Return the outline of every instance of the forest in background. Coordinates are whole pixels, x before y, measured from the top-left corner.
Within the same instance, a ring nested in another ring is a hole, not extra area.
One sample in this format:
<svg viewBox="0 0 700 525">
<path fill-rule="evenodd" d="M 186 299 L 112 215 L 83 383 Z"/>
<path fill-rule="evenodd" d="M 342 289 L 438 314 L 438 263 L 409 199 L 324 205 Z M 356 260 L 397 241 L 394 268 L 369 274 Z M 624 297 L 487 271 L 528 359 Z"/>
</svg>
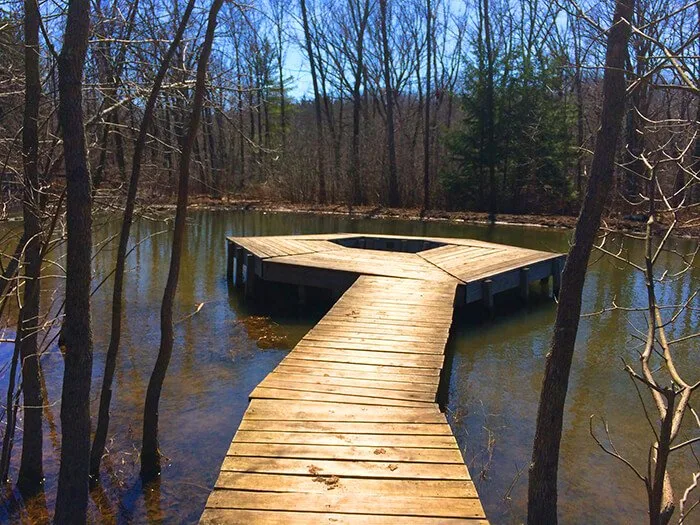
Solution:
<svg viewBox="0 0 700 525">
<path fill-rule="evenodd" d="M 192 194 L 277 201 L 485 211 L 496 213 L 576 213 L 588 177 L 587 168 L 599 119 L 605 47 L 598 28 L 611 16 L 610 3 L 564 4 L 538 1 L 420 2 L 328 1 L 304 1 L 292 6 L 281 0 L 265 0 L 243 6 L 228 3 L 222 9 L 208 73 L 201 127 L 194 142 Z M 84 99 L 87 144 L 96 194 L 111 203 L 122 197 L 147 94 L 154 81 L 154 65 L 161 60 L 185 9 L 181 2 L 100 0 L 91 14 L 91 30 L 85 74 Z M 624 134 L 619 146 L 615 197 L 619 207 L 639 199 L 642 164 L 632 158 L 645 148 L 641 126 L 658 118 L 688 122 L 682 133 L 656 138 L 685 144 L 697 128 L 698 97 L 685 83 L 699 83 L 698 12 L 674 0 L 644 0 L 635 12 L 637 23 L 651 34 L 632 34 L 626 57 L 627 82 L 639 84 L 627 103 Z M 176 171 L 206 15 L 205 9 L 195 8 L 159 93 L 143 156 L 142 200 L 172 200 L 176 192 Z M 21 185 L 22 161 L 20 135 L 24 76 L 21 3 L 7 2 L 0 13 L 0 58 L 5 66 L 0 74 L 0 152 L 5 196 Z M 42 4 L 41 75 L 44 95 L 40 104 L 40 179 L 58 185 L 63 175 L 58 148 L 56 37 L 62 30 L 62 17 L 50 4 Z M 681 170 L 667 170 L 659 179 L 678 199 L 694 182 Z M 653 41 L 662 41 L 679 67 L 670 67 Z M 700 144 L 696 139 L 688 154 L 700 157 Z M 688 199 L 700 202 L 697 185 Z"/>
</svg>

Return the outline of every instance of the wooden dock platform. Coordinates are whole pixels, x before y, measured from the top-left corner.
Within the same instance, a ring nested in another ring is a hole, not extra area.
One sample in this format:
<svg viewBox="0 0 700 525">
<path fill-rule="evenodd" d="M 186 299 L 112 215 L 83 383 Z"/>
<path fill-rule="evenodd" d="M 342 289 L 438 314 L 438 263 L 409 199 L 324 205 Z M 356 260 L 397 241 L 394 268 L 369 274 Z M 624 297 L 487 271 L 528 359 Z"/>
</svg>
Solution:
<svg viewBox="0 0 700 525">
<path fill-rule="evenodd" d="M 260 279 L 333 289 L 342 295 L 325 316 L 251 393 L 249 406 L 231 444 L 201 519 L 202 523 L 488 523 L 478 496 L 451 430 L 436 401 L 441 382 L 445 383 L 444 354 L 455 306 L 481 299 L 488 306 L 496 292 L 518 287 L 524 295 L 530 282 L 558 276 L 563 260 L 561 255 L 461 239 L 415 238 L 344 234 L 316 236 L 229 238 L 229 278 L 253 295 Z"/>
</svg>

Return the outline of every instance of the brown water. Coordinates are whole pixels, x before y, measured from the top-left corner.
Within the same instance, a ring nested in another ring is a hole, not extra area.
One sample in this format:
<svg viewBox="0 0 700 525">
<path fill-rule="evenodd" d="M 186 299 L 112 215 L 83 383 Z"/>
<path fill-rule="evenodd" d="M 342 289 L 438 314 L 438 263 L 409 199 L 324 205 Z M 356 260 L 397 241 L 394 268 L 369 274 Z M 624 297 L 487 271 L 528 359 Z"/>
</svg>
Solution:
<svg viewBox="0 0 700 525">
<path fill-rule="evenodd" d="M 263 308 L 250 307 L 226 286 L 224 236 L 315 233 L 339 231 L 465 237 L 552 251 L 566 251 L 570 232 L 520 227 L 495 227 L 385 220 L 352 220 L 344 217 L 248 212 L 192 212 L 178 293 L 178 320 L 190 314 L 203 302 L 201 312 L 176 324 L 176 347 L 161 401 L 161 449 L 169 458 L 159 485 L 143 489 L 137 477 L 143 399 L 159 341 L 159 307 L 168 267 L 170 235 L 151 235 L 168 227 L 160 220 L 141 220 L 134 226 L 134 237 L 146 240 L 131 254 L 125 294 L 125 325 L 115 384 L 108 457 L 104 462 L 102 492 L 93 494 L 90 512 L 92 522 L 192 523 L 198 520 L 228 446 L 247 405 L 247 395 L 331 305 L 323 303 L 302 311 L 283 295 Z M 527 472 L 542 372 L 554 317 L 554 304 L 541 296 L 522 307 L 515 298 L 498 296 L 496 317 L 490 320 L 477 308 L 465 309 L 459 316 L 449 348 L 454 352 L 448 415 L 489 517 L 495 523 L 521 522 L 524 518 Z M 616 445 L 642 466 L 650 439 L 635 392 L 621 366 L 620 356 L 633 361 L 637 347 L 630 323 L 643 327 L 642 317 L 613 311 L 582 322 L 570 383 L 560 470 L 560 513 L 563 523 L 642 523 L 645 519 L 645 490 L 633 475 L 599 450 L 587 432 L 590 414 L 608 417 Z M 35 501 L 30 510 L 8 515 L 8 504 L 0 510 L 0 521 L 35 520 L 43 507 L 53 508 L 60 438 L 59 411 L 62 357 L 54 345 L 42 359 L 50 405 L 45 429 L 47 503 Z M 584 311 L 598 311 L 617 299 L 619 304 L 644 303 L 643 277 L 604 259 L 592 265 L 584 295 Z M 109 328 L 111 281 L 93 296 L 93 322 L 95 341 L 93 412 L 96 408 Z M 661 296 L 666 303 L 682 303 L 700 284 L 700 268 L 696 267 L 684 277 L 664 287 Z M 94 282 L 99 282 L 114 266 L 115 247 L 109 245 L 96 256 Z M 671 333 L 688 334 L 700 330 L 699 309 L 680 315 Z M 694 459 L 685 453 L 673 463 L 677 491 L 687 484 Z M 697 342 L 678 349 L 682 367 L 699 377 Z M 118 220 L 102 219 L 95 240 L 107 238 L 118 231 Z M 11 347 L 0 344 L 0 367 L 10 360 Z M 628 245 L 632 257 L 641 257 L 641 244 Z M 676 249 L 690 251 L 691 241 L 677 241 Z M 0 389 L 6 390 L 7 370 L 1 369 Z M 52 297 L 47 291 L 42 300 L 47 305 Z"/>
</svg>

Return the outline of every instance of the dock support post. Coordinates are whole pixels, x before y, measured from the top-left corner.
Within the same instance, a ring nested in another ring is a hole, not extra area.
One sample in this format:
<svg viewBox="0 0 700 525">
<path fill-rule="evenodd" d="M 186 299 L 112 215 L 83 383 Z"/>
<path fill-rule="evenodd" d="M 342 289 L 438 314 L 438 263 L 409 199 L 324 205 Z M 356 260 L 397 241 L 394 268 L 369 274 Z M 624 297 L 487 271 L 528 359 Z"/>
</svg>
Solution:
<svg viewBox="0 0 700 525">
<path fill-rule="evenodd" d="M 562 265 L 560 259 L 555 259 L 552 263 L 553 288 L 553 292 L 557 297 L 560 291 L 562 270 L 563 270 Z"/>
<path fill-rule="evenodd" d="M 550 298 L 552 297 L 552 293 L 550 277 L 549 276 L 544 278 L 540 279 L 540 284 L 542 291 L 546 296 Z"/>
<path fill-rule="evenodd" d="M 227 240 L 227 280 L 229 283 L 233 283 L 234 262 L 234 258 L 235 246 L 233 242 Z"/>
<path fill-rule="evenodd" d="M 235 247 L 234 254 L 235 254 L 234 277 L 234 282 L 235 286 L 240 287 L 243 283 L 243 270 L 245 257 L 245 253 L 243 247 Z"/>
<path fill-rule="evenodd" d="M 490 315 L 493 315 L 494 309 L 494 304 L 492 283 L 492 279 L 486 279 L 482 281 L 482 301 L 485 307 L 488 311 Z"/>
<path fill-rule="evenodd" d="M 520 296 L 523 301 L 527 302 L 529 298 L 529 267 L 525 267 L 520 270 L 519 278 L 520 276 L 519 288 Z"/>
<path fill-rule="evenodd" d="M 253 254 L 248 253 L 246 256 L 246 269 L 245 290 L 245 294 L 246 298 L 253 298 L 255 293 L 255 284 L 256 279 L 255 270 L 255 258 Z"/>
</svg>

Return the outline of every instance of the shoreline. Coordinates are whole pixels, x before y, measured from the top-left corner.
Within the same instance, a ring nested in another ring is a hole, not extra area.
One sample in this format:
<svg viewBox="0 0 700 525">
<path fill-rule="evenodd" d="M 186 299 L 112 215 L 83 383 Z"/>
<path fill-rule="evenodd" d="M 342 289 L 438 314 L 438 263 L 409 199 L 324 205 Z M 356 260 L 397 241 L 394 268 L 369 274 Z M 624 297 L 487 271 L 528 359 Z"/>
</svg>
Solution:
<svg viewBox="0 0 700 525">
<path fill-rule="evenodd" d="M 215 199 L 203 196 L 192 196 L 187 209 L 194 210 L 222 211 L 254 211 L 274 213 L 288 213 L 342 216 L 357 219 L 390 219 L 412 221 L 446 222 L 456 224 L 470 224 L 484 226 L 492 225 L 565 230 L 574 230 L 578 216 L 549 214 L 498 214 L 495 221 L 489 220 L 489 214 L 485 212 L 432 210 L 422 216 L 419 208 L 391 208 L 367 205 L 351 207 L 345 204 L 303 204 L 284 202 L 268 202 L 257 199 Z M 603 218 L 601 229 L 623 233 L 644 235 L 646 230 L 646 217 L 632 218 L 616 213 Z M 700 239 L 700 217 L 689 216 L 677 226 L 671 236 L 687 239 Z M 155 202 L 144 204 L 145 208 L 157 211 L 174 211 L 176 207 L 172 202 Z M 665 227 L 670 221 L 662 214 L 656 218 L 655 230 L 665 232 Z M 0 222 L 22 222 L 22 217 L 20 213 L 7 215 Z"/>
<path fill-rule="evenodd" d="M 448 222 L 456 224 L 515 226 L 534 228 L 574 230 L 578 216 L 561 215 L 511 214 L 498 214 L 495 221 L 491 222 L 486 212 L 432 210 L 422 217 L 418 208 L 387 208 L 379 206 L 358 206 L 350 207 L 344 204 L 323 205 L 313 204 L 299 204 L 284 202 L 275 203 L 249 199 L 221 200 L 194 197 L 190 200 L 189 209 L 202 210 L 257 211 L 275 213 L 300 213 L 314 215 L 332 215 L 363 219 L 392 219 L 412 221 Z M 627 219 L 620 216 L 611 215 L 602 219 L 603 227 L 623 233 L 645 234 L 646 218 L 638 220 Z M 677 226 L 674 232 L 675 237 L 692 239 L 700 237 L 700 219 L 695 219 L 690 226 Z M 160 203 L 150 206 L 155 209 L 162 210 L 174 209 L 176 205 L 168 203 Z M 666 222 L 657 219 L 657 227 L 662 228 Z"/>
</svg>

